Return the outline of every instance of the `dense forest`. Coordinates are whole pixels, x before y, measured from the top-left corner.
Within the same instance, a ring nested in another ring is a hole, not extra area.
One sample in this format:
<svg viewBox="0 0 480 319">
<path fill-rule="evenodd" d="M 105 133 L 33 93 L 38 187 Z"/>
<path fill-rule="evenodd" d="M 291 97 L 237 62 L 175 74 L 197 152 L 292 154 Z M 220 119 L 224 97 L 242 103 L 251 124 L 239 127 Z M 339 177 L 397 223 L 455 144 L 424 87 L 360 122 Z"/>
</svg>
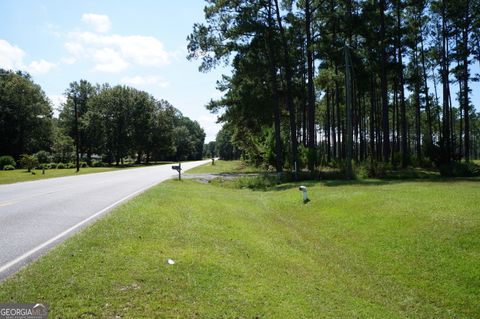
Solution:
<svg viewBox="0 0 480 319">
<path fill-rule="evenodd" d="M 480 116 L 472 100 L 472 83 L 479 79 L 480 53 L 480 2 L 476 0 L 377 0 L 373 1 L 334 0 L 208 0 L 205 9 L 205 23 L 196 23 L 188 39 L 189 59 L 201 61 L 200 71 L 207 72 L 219 65 L 230 65 L 233 73 L 218 80 L 218 88 L 225 93 L 222 99 L 211 101 L 207 108 L 220 114 L 220 121 L 226 124 L 223 132 L 247 160 L 256 163 L 268 163 L 278 170 L 308 168 L 311 172 L 321 165 L 341 165 L 351 172 L 352 163 L 379 163 L 399 168 L 411 166 L 443 168 L 447 174 L 456 165 L 480 158 Z"/>
<path fill-rule="evenodd" d="M 122 165 L 126 157 L 139 163 L 162 160 L 193 160 L 202 158 L 205 133 L 198 123 L 182 115 L 180 111 L 164 100 L 157 100 L 148 93 L 126 86 L 94 85 L 85 80 L 71 83 L 64 93 L 68 100 L 61 106 L 59 118 L 54 118 L 51 103 L 39 85 L 35 84 L 28 73 L 0 70 L 0 155 L 9 155 L 18 160 L 22 154 L 35 154 L 40 163 L 45 162 L 68 163 L 74 160 L 77 141 L 80 157 L 91 166 L 94 159 L 99 163 Z"/>
</svg>

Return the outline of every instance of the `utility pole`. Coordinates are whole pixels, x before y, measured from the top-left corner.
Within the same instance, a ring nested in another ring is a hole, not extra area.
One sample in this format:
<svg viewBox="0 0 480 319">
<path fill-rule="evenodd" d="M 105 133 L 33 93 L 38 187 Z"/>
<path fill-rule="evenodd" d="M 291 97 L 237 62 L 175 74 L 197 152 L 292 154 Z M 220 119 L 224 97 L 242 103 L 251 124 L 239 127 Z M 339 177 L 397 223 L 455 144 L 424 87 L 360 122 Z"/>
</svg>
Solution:
<svg viewBox="0 0 480 319">
<path fill-rule="evenodd" d="M 78 121 L 77 101 L 77 98 L 76 93 L 74 93 L 73 98 L 74 105 L 75 119 L 75 128 L 76 148 L 76 172 L 79 172 L 80 167 L 79 162 L 79 140 Z"/>
<path fill-rule="evenodd" d="M 345 43 L 344 48 L 345 71 L 346 105 L 347 125 L 346 158 L 347 178 L 353 178 L 352 167 L 352 155 L 353 139 L 352 116 L 352 89 L 351 60 L 349 50 L 349 48 Z"/>
</svg>

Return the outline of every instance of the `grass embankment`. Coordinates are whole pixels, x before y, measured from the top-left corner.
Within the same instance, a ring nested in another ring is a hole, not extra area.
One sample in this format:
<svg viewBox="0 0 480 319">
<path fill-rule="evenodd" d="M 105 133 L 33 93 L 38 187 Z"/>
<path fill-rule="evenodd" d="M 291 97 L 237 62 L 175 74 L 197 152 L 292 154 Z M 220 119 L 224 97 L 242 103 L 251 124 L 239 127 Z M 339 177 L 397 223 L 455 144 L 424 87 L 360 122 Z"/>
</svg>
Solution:
<svg viewBox="0 0 480 319">
<path fill-rule="evenodd" d="M 196 167 L 185 172 L 185 173 L 196 174 L 210 173 L 215 174 L 226 174 L 247 173 L 255 173 L 264 172 L 259 168 L 255 168 L 257 167 L 250 166 L 239 160 L 232 161 L 216 160 L 214 166 L 210 163 L 200 166 Z"/>
<path fill-rule="evenodd" d="M 45 174 L 42 174 L 42 170 L 32 170 L 35 174 L 30 173 L 26 170 L 20 169 L 9 171 L 0 171 L 0 184 L 9 184 L 18 182 L 31 181 L 50 178 L 86 174 L 104 172 L 121 169 L 123 168 L 109 167 L 101 167 L 97 168 L 81 168 L 77 174 L 76 169 L 51 169 L 45 170 Z"/>
<path fill-rule="evenodd" d="M 94 167 L 80 168 L 80 171 L 77 173 L 75 168 L 71 169 L 49 169 L 45 170 L 45 174 L 42 174 L 42 169 L 32 169 L 33 174 L 25 169 L 20 169 L 9 171 L 0 170 L 0 184 L 9 184 L 19 182 L 32 181 L 51 178 L 68 176 L 72 176 L 84 174 L 98 173 L 118 170 L 136 168 L 149 166 L 156 165 L 162 165 L 171 164 L 172 162 L 157 162 L 153 162 L 147 165 L 137 165 L 132 164 L 116 166 L 102 167 Z"/>
<path fill-rule="evenodd" d="M 52 318 L 82 318 L 105 317 L 145 318 L 160 317 L 201 318 L 480 318 L 480 210 L 480 179 L 465 180 L 425 181 L 410 182 L 380 181 L 306 183 L 312 202 L 302 205 L 298 184 L 284 184 L 266 191 L 230 188 L 235 183 L 204 184 L 194 181 L 171 181 L 161 184 L 122 206 L 0 285 L 0 302 L 41 302 L 49 304 Z M 174 265 L 167 265 L 168 257 L 176 261 Z"/>
</svg>

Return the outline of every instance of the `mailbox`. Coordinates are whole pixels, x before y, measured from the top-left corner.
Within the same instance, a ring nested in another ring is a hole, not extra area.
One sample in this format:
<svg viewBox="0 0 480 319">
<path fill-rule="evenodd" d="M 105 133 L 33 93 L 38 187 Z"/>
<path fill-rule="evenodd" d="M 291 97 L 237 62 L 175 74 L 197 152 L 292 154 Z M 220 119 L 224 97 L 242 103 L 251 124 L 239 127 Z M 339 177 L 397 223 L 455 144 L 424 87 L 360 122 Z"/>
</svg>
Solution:
<svg viewBox="0 0 480 319">
<path fill-rule="evenodd" d="M 179 176 L 180 177 L 178 177 L 180 181 L 181 179 L 181 173 L 182 169 L 181 167 L 181 163 L 178 164 L 180 165 L 174 165 L 173 164 L 172 169 L 177 171 Z"/>
</svg>

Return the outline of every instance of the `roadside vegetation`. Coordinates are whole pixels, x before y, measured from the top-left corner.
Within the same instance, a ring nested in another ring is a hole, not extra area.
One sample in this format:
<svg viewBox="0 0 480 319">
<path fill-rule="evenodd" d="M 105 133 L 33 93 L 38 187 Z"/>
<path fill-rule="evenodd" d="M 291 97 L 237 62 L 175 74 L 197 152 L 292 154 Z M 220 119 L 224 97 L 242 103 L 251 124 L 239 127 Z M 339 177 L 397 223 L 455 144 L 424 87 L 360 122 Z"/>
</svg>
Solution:
<svg viewBox="0 0 480 319">
<path fill-rule="evenodd" d="M 75 168 L 55 169 L 49 169 L 44 171 L 41 169 L 32 169 L 30 173 L 26 170 L 22 170 L 0 171 L 0 184 L 9 184 L 13 183 L 38 180 L 59 177 L 80 175 L 83 174 L 97 173 L 110 171 L 124 169 L 121 167 L 94 167 L 90 168 L 82 168 L 78 173 Z"/>
<path fill-rule="evenodd" d="M 314 0 L 292 1 L 211 1 L 205 3 L 204 20 L 194 24 L 188 37 L 188 58 L 198 63 L 200 71 L 207 72 L 227 63 L 231 69 L 231 74 L 217 78 L 222 95 L 205 106 L 215 114 L 221 114 L 219 121 L 224 124 L 217 137 L 218 152 L 222 158 L 244 158 L 257 165 L 270 165 L 278 171 L 307 170 L 314 174 L 322 167 L 344 170 L 351 178 L 353 163 L 363 166 L 375 165 L 390 171 L 412 167 L 416 169 L 434 169 L 444 176 L 473 176 L 478 167 L 462 163 L 480 158 L 480 116 L 478 100 L 474 96 L 477 64 L 480 60 L 480 6 L 477 1 L 430 0 L 426 1 L 318 1 Z"/>
<path fill-rule="evenodd" d="M 242 174 L 251 173 L 260 173 L 266 171 L 261 168 L 252 166 L 245 163 L 244 161 L 238 160 L 227 161 L 223 160 L 216 160 L 213 165 L 210 163 L 204 165 L 198 166 L 185 172 L 191 174 L 204 174 L 202 173 L 211 174 L 231 174 L 244 173 Z"/>
<path fill-rule="evenodd" d="M 40 163 L 39 158 L 42 160 L 45 152 L 40 152 L 32 156 L 24 154 L 20 158 L 18 166 L 12 156 L 0 156 L 0 184 L 7 184 L 19 182 L 30 181 L 58 177 L 78 175 L 82 174 L 97 173 L 129 168 L 146 166 L 147 165 L 158 165 L 172 163 L 163 161 L 153 161 L 147 164 L 139 164 L 127 158 L 122 165 L 115 166 L 99 161 L 93 161 L 91 167 L 85 162 L 80 162 L 80 169 L 78 173 L 76 170 L 76 164 L 71 162 L 67 163 L 60 162 L 58 163 L 54 162 L 46 163 L 48 157 Z M 23 168 L 15 168 L 19 166 Z"/>
<path fill-rule="evenodd" d="M 205 133 L 198 123 L 185 116 L 165 99 L 158 100 L 146 92 L 125 86 L 95 85 L 85 80 L 71 82 L 65 92 L 66 101 L 61 105 L 58 118 L 54 118 L 52 105 L 40 86 L 34 82 L 29 74 L 21 71 L 15 71 L 0 69 L 0 170 L 25 169 L 29 171 L 36 168 L 69 168 L 76 159 L 77 149 L 83 167 L 97 167 L 122 166 L 130 164 L 150 164 L 157 161 L 197 160 L 202 158 Z"/>
<path fill-rule="evenodd" d="M 245 190 L 231 182 L 204 184 L 194 180 L 170 181 L 159 185 L 113 211 L 104 218 L 59 246 L 42 258 L 0 284 L 0 300 L 14 302 L 29 300 L 49 304 L 52 318 L 105 317 L 146 318 L 159 317 L 206 318 L 232 317 L 259 318 L 408 318 L 475 318 L 480 316 L 480 267 L 480 220 L 479 215 L 480 179 L 474 178 L 429 181 L 377 180 L 306 182 L 311 202 L 303 205 L 297 182 Z"/>
</svg>

